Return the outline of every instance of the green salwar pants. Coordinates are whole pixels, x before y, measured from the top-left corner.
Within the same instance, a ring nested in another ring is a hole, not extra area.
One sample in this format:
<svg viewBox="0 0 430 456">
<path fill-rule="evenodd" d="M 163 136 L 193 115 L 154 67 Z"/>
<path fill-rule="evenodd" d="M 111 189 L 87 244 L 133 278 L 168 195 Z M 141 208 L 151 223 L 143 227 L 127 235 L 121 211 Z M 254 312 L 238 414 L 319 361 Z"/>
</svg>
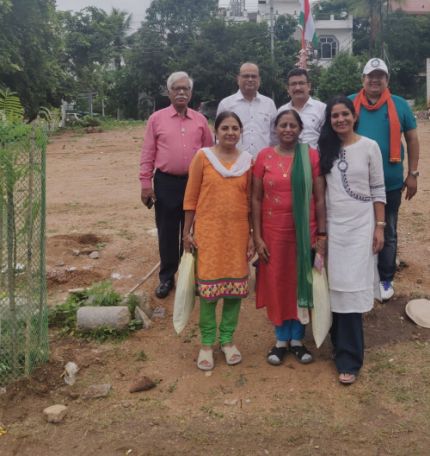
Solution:
<svg viewBox="0 0 430 456">
<path fill-rule="evenodd" d="M 221 321 L 219 327 L 219 340 L 222 345 L 232 342 L 234 332 L 237 327 L 241 303 L 241 298 L 224 298 Z M 215 344 L 217 332 L 216 309 L 217 301 L 208 301 L 200 298 L 200 319 L 199 323 L 201 335 L 201 344 L 209 346 Z"/>
</svg>

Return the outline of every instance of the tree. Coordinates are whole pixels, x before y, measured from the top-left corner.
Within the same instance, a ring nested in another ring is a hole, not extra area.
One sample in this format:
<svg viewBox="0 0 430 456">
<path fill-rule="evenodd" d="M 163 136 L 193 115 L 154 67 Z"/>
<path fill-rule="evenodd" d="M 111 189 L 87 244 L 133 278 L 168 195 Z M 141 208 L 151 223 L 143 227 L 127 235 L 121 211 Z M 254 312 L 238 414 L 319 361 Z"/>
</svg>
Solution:
<svg viewBox="0 0 430 456">
<path fill-rule="evenodd" d="M 175 44 L 180 39 L 186 42 L 198 36 L 201 24 L 213 17 L 217 10 L 218 0 L 153 0 L 147 11 L 146 20 L 146 24 L 155 32 L 159 34 L 160 38 L 163 37 L 168 45 Z"/>
<path fill-rule="evenodd" d="M 386 47 L 386 60 L 388 61 L 390 69 L 390 87 L 394 93 L 398 93 L 407 98 L 425 97 L 425 77 L 419 75 L 425 73 L 425 66 L 426 58 L 430 56 L 430 16 L 426 15 L 414 16 L 401 11 L 397 11 L 388 15 L 384 23 L 384 39 Z"/>
<path fill-rule="evenodd" d="M 65 53 L 67 57 L 67 63 L 70 73 L 75 77 L 75 96 L 80 92 L 92 93 L 96 92 L 101 103 L 101 108 L 103 115 L 106 95 L 114 90 L 113 84 L 116 78 L 113 74 L 121 69 L 123 59 L 129 44 L 127 33 L 130 26 L 131 16 L 127 13 L 114 8 L 110 14 L 98 8 L 88 7 L 76 13 L 68 12 L 60 13 L 65 46 Z"/>
<path fill-rule="evenodd" d="M 59 102 L 62 82 L 68 78 L 60 65 L 61 43 L 58 31 L 58 23 L 55 11 L 55 0 L 49 0 L 0 0 L 0 80 L 2 84 L 17 92 L 24 106 L 29 117 L 35 116 L 40 106 Z"/>
<path fill-rule="evenodd" d="M 358 91 L 361 86 L 361 70 L 363 65 L 358 58 L 345 53 L 339 53 L 328 68 L 322 71 L 317 89 L 317 94 L 320 99 L 325 102 L 336 95 L 348 95 Z"/>
</svg>

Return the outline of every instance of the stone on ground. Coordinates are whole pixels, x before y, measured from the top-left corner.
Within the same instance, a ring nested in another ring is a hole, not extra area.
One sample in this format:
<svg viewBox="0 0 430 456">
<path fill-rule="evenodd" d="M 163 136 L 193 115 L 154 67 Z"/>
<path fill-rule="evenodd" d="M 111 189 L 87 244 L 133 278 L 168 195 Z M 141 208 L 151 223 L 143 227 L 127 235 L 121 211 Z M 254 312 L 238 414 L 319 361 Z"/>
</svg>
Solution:
<svg viewBox="0 0 430 456">
<path fill-rule="evenodd" d="M 127 306 L 83 306 L 77 310 L 77 330 L 91 330 L 100 327 L 107 327 L 119 330 L 127 328 L 130 321 L 130 314 Z"/>
<path fill-rule="evenodd" d="M 94 384 L 89 387 L 82 397 L 85 399 L 94 399 L 104 397 L 106 397 L 109 393 L 112 388 L 111 384 Z"/>
<path fill-rule="evenodd" d="M 67 407 L 64 405 L 60 404 L 56 404 L 56 405 L 51 406 L 44 409 L 43 412 L 47 421 L 50 423 L 60 423 L 64 418 L 67 412 Z"/>
</svg>

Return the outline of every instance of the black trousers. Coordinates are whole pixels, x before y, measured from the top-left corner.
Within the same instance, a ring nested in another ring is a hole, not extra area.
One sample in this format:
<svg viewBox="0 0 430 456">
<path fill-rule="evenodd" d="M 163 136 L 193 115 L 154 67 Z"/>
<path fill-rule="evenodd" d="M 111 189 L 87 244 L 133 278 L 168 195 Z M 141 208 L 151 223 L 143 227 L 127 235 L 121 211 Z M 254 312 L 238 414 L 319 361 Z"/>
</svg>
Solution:
<svg viewBox="0 0 430 456">
<path fill-rule="evenodd" d="M 159 274 L 160 282 L 164 282 L 173 279 L 178 267 L 181 255 L 183 250 L 182 241 L 184 218 L 183 203 L 186 185 L 188 176 L 174 176 L 157 170 L 154 176 L 154 190 L 156 198 L 155 206 L 155 215 L 158 234 L 160 261 L 160 270 Z"/>
<path fill-rule="evenodd" d="M 347 373 L 356 375 L 363 365 L 364 351 L 364 339 L 362 317 L 362 313 L 337 313 L 333 312 L 333 321 L 330 334 L 334 352 L 336 367 L 339 373 Z"/>
</svg>

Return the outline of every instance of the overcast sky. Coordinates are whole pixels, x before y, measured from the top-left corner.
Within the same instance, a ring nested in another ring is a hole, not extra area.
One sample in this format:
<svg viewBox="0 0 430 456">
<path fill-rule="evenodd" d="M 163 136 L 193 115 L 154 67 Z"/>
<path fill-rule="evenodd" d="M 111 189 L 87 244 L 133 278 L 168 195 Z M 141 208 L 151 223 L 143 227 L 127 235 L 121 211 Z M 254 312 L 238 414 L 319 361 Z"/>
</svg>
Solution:
<svg viewBox="0 0 430 456">
<path fill-rule="evenodd" d="M 94 6 L 102 9 L 109 13 L 113 7 L 133 14 L 132 15 L 132 29 L 135 30 L 140 26 L 141 21 L 144 21 L 146 8 L 151 4 L 151 0 L 56 0 L 57 8 L 59 10 L 69 10 L 78 11 L 88 6 Z"/>
</svg>

